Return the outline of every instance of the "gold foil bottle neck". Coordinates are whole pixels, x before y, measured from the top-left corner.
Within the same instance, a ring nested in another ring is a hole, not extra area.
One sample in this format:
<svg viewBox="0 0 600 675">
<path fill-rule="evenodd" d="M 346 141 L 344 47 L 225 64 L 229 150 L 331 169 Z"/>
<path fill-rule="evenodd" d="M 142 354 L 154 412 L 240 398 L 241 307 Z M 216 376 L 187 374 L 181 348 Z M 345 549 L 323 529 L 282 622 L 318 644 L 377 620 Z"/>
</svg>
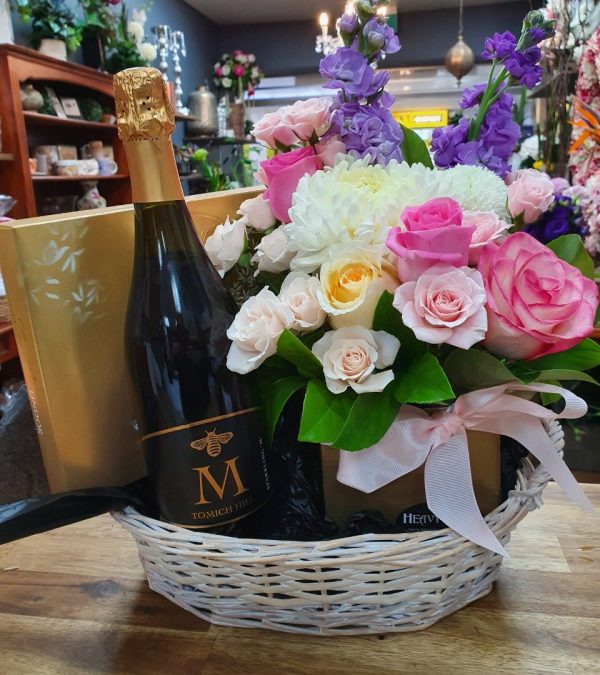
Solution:
<svg viewBox="0 0 600 675">
<path fill-rule="evenodd" d="M 114 75 L 113 82 L 115 98 L 118 133 L 123 142 L 146 140 L 158 140 L 169 136 L 175 131 L 175 116 L 169 97 L 166 85 L 159 71 L 155 68 L 139 67 L 124 70 Z"/>
</svg>

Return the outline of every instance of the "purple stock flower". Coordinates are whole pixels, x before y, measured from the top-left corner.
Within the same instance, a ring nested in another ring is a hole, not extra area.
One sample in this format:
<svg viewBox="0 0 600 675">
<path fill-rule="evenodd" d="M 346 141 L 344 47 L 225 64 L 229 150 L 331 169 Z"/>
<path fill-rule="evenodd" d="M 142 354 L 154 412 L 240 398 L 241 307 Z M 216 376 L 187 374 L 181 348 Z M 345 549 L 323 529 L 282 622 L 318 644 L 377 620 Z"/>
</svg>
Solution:
<svg viewBox="0 0 600 675">
<path fill-rule="evenodd" d="M 506 68 L 513 77 L 518 80 L 520 84 L 530 89 L 537 85 L 541 79 L 543 73 L 543 69 L 537 65 L 541 57 L 541 51 L 539 47 L 534 46 L 522 51 L 515 52 L 513 56 L 507 58 L 504 64 Z"/>
<path fill-rule="evenodd" d="M 392 159 L 403 161 L 400 146 L 403 140 L 402 130 L 387 107 L 383 106 L 379 103 L 364 105 L 353 102 L 342 104 L 334 113 L 332 119 L 332 132 L 340 136 L 350 154 L 363 158 L 369 155 L 371 163 L 386 165 Z"/>
<path fill-rule="evenodd" d="M 340 18 L 337 25 L 340 31 L 351 35 L 357 30 L 359 25 L 358 21 L 358 17 L 356 13 L 352 12 L 350 13 L 344 13 Z"/>
<path fill-rule="evenodd" d="M 493 37 L 489 37 L 485 39 L 484 46 L 485 48 L 481 55 L 485 60 L 502 60 L 512 55 L 516 49 L 517 43 L 516 37 L 509 31 L 500 34 L 496 32 Z"/>
<path fill-rule="evenodd" d="M 461 146 L 465 144 L 470 123 L 468 119 L 463 117 L 459 120 L 458 124 L 436 129 L 433 131 L 432 138 L 431 147 L 434 153 L 435 164 L 441 168 L 447 168 L 458 164 L 456 156 Z"/>
<path fill-rule="evenodd" d="M 468 109 L 478 105 L 484 92 L 486 88 L 486 84 L 478 84 L 471 88 L 465 88 L 463 92 L 463 96 L 459 104 L 461 108 Z"/>
<path fill-rule="evenodd" d="M 546 39 L 547 35 L 547 31 L 542 28 L 538 27 L 533 27 L 528 30 L 527 37 L 528 41 L 532 44 L 537 44 L 542 40 Z"/>
<path fill-rule="evenodd" d="M 520 126 L 513 120 L 511 112 L 501 108 L 495 104 L 488 111 L 479 133 L 479 139 L 481 146 L 487 150 L 491 150 L 494 156 L 507 160 L 512 153 L 516 144 L 520 138 L 521 132 Z"/>
<path fill-rule="evenodd" d="M 366 58 L 351 47 L 342 47 L 332 54 L 323 58 L 320 63 L 320 73 L 329 80 L 323 85 L 325 88 L 342 89 L 346 95 L 366 98 L 374 95 L 388 83 L 389 75 L 383 71 L 375 72 L 368 63 Z"/>
<path fill-rule="evenodd" d="M 363 29 L 363 34 L 368 44 L 376 51 L 380 50 L 387 54 L 392 54 L 398 52 L 401 48 L 398 36 L 394 33 L 393 29 L 384 22 L 380 22 L 377 18 L 371 18 L 365 25 Z"/>
</svg>

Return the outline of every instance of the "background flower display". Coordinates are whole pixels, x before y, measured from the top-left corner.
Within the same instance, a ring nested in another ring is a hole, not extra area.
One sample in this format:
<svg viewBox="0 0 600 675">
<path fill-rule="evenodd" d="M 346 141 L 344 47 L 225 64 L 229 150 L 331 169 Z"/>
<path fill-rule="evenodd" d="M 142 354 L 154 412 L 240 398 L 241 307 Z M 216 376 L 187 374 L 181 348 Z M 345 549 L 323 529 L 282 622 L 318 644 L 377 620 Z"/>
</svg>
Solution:
<svg viewBox="0 0 600 675">
<path fill-rule="evenodd" d="M 30 41 L 36 49 L 43 39 L 61 40 L 65 42 L 68 51 L 73 52 L 81 44 L 81 29 L 74 15 L 62 0 L 11 0 L 13 6 L 25 22 L 31 25 Z"/>
<path fill-rule="evenodd" d="M 245 94 L 250 98 L 262 79 L 263 74 L 254 54 L 244 52 L 240 50 L 234 50 L 233 53 L 224 53 L 219 61 L 214 64 L 214 71 L 213 82 L 219 91 L 229 95 L 243 103 Z"/>
<path fill-rule="evenodd" d="M 374 67 L 380 54 L 400 48 L 378 10 L 383 2 L 362 0 L 339 23 L 345 45 L 320 63 L 326 87 L 339 90 L 331 105 L 321 98 L 300 102 L 271 113 L 256 125 L 255 136 L 274 150 L 274 157 L 262 162 L 258 176 L 267 191 L 242 204 L 236 220 L 226 220 L 206 242 L 207 253 L 223 277 L 242 273 L 250 281 L 246 298 L 227 333 L 232 342 L 227 361 L 230 370 L 258 378 L 270 435 L 291 395 L 305 392 L 298 439 L 340 450 L 339 480 L 368 493 L 428 461 L 432 452 L 453 438 L 462 449 L 440 460 L 448 475 L 466 447 L 462 411 L 483 406 L 510 418 L 514 409 L 526 407 L 539 444 L 530 444 L 510 423 L 483 415 L 480 424 L 523 441 L 532 453 L 541 444 L 548 452 L 538 454 L 551 473 L 585 501 L 549 442 L 539 417 L 556 415 L 518 395 L 571 396 L 557 382 L 590 379 L 584 371 L 600 364 L 600 347 L 590 340 L 599 301 L 593 265 L 578 234 L 565 234 L 545 245 L 521 229 L 549 218 L 565 205 L 555 198 L 555 185 L 547 175 L 531 169 L 507 175 L 506 160 L 516 143 L 505 86 L 511 77 L 530 87 L 540 78 L 538 42 L 552 34 L 552 25 L 537 11 L 527 15 L 519 41 L 507 32 L 486 40 L 486 52 L 495 64 L 489 83 L 466 92 L 465 107 L 477 106 L 474 117 L 444 130 L 436 138 L 436 169 L 432 166 L 424 142 L 390 119 L 386 75 Z M 504 552 L 485 524 L 467 486 L 461 492 L 464 503 L 459 518 L 443 500 L 457 488 L 448 484 L 439 494 L 427 488 L 427 502 L 446 524 L 479 544 Z M 428 443 L 414 446 L 393 441 L 407 437 L 419 427 Z M 414 406 L 435 407 L 433 414 Z"/>
</svg>

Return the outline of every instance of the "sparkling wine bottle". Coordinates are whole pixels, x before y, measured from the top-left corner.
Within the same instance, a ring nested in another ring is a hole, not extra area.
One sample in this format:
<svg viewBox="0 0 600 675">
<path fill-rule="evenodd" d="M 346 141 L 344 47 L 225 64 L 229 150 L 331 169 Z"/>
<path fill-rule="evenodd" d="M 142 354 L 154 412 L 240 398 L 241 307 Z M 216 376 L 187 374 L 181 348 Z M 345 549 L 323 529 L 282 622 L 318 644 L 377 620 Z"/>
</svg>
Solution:
<svg viewBox="0 0 600 675">
<path fill-rule="evenodd" d="M 135 213 L 135 248 L 132 280 L 126 324 L 125 339 L 136 416 L 149 473 L 161 519 L 190 528 L 214 528 L 239 519 L 255 511 L 269 498 L 270 486 L 266 452 L 260 430 L 258 408 L 246 381 L 226 368 L 226 358 L 230 343 L 225 334 L 238 308 L 208 258 L 196 232 L 183 197 L 170 137 L 174 129 L 174 116 L 160 71 L 150 68 L 132 68 L 114 76 L 118 131 L 126 151 L 130 171 Z"/>
</svg>

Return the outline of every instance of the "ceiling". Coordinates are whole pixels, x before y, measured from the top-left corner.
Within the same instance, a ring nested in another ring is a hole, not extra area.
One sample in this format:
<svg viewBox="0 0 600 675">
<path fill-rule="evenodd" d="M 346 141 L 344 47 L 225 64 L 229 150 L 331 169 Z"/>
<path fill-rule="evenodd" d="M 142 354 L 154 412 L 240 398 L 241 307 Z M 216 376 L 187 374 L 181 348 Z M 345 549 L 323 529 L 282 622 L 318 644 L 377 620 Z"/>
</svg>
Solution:
<svg viewBox="0 0 600 675">
<path fill-rule="evenodd" d="M 290 22 L 314 19 L 316 23 L 319 12 L 326 11 L 333 17 L 339 15 L 345 6 L 345 0 L 184 0 L 191 6 L 199 11 L 217 24 L 243 24 L 281 22 Z M 395 0 L 399 12 L 448 8 L 458 8 L 459 0 Z M 464 0 L 464 6 L 497 4 L 501 2 L 510 2 L 515 0 Z"/>
</svg>

